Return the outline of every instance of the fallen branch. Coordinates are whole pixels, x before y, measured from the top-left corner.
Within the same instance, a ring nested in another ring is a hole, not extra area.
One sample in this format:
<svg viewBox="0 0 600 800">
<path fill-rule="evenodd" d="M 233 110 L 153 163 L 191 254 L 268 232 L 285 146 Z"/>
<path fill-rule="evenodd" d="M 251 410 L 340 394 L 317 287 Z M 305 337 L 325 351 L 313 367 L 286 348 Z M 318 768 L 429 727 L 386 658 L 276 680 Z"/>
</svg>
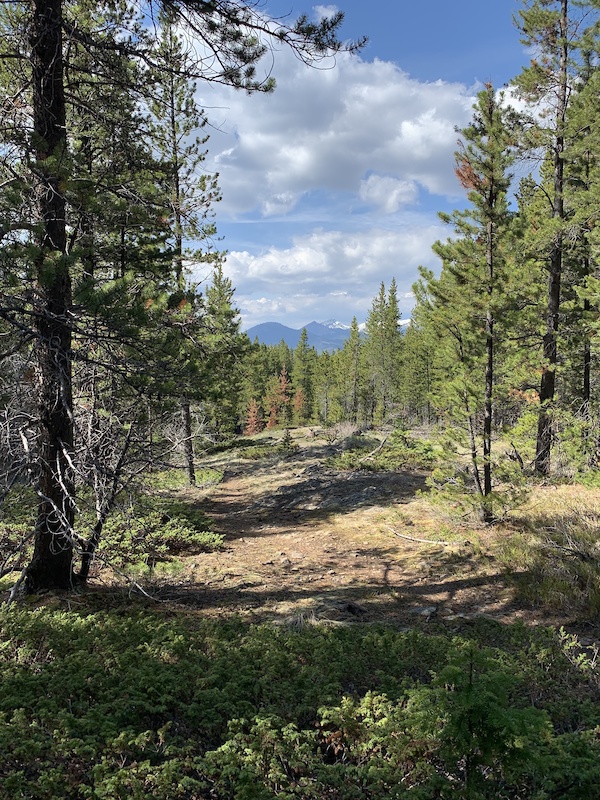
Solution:
<svg viewBox="0 0 600 800">
<path fill-rule="evenodd" d="M 382 449 L 386 442 L 388 437 L 386 436 L 376 448 L 361 459 L 357 463 L 361 464 L 371 458 Z"/>
<path fill-rule="evenodd" d="M 414 537 L 404 534 L 398 532 L 389 526 L 385 526 L 388 530 L 396 536 L 401 538 L 416 542 L 434 545 L 438 545 L 449 546 L 454 543 L 440 540 L 428 540 Z"/>
</svg>

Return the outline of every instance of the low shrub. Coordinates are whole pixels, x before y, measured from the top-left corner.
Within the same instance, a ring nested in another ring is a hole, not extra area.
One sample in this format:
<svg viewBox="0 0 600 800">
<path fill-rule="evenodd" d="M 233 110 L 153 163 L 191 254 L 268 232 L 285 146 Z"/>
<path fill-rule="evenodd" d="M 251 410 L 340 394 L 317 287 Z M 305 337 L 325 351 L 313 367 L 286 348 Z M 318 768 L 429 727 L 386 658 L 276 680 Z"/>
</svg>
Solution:
<svg viewBox="0 0 600 800">
<path fill-rule="evenodd" d="M 275 798 L 401 800 L 497 799 L 575 800 L 596 796 L 600 778 L 600 693 L 597 662 L 573 638 L 555 631 L 474 621 L 459 635 L 431 634 L 378 627 L 285 629 L 247 625 L 238 620 L 218 621 L 127 606 L 99 612 L 81 607 L 81 613 L 13 608 L 0 610 L 0 750 L 0 800 L 24 797 L 39 800 L 98 798 L 250 800 Z"/>
<path fill-rule="evenodd" d="M 111 516 L 106 522 L 98 551 L 99 558 L 107 563 L 116 567 L 151 573 L 159 563 L 167 563 L 177 556 L 210 551 L 221 548 L 225 537 L 207 530 L 198 529 L 185 517 L 185 513 L 192 516 L 192 510 L 186 508 L 184 514 L 173 513 L 173 505 L 170 512 L 151 511 L 139 516 L 135 513 L 118 513 Z"/>
<path fill-rule="evenodd" d="M 375 472 L 388 471 L 397 471 L 405 469 L 431 469 L 438 459 L 438 454 L 432 444 L 415 439 L 399 431 L 394 431 L 378 451 L 377 443 L 369 440 L 368 444 L 373 444 L 373 455 L 365 454 L 366 448 L 362 442 L 357 446 L 329 459 L 328 464 L 335 469 L 346 470 L 366 470 Z"/>
</svg>

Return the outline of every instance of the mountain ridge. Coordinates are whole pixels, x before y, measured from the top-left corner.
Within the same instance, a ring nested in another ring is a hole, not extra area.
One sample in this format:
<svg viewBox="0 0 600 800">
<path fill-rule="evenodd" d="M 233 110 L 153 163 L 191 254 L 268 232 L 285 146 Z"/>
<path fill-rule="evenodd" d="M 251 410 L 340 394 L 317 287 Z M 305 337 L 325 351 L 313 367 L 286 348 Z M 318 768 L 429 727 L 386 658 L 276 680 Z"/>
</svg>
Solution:
<svg viewBox="0 0 600 800">
<path fill-rule="evenodd" d="M 296 348 L 300 340 L 302 330 L 306 328 L 309 346 L 315 348 L 318 352 L 335 350 L 342 347 L 349 335 L 351 328 L 334 319 L 321 323 L 313 321 L 297 329 L 292 328 L 277 322 L 267 322 L 258 324 L 248 329 L 246 333 L 253 342 L 256 337 L 261 344 L 270 345 L 279 344 L 282 340 L 292 349 Z"/>
</svg>

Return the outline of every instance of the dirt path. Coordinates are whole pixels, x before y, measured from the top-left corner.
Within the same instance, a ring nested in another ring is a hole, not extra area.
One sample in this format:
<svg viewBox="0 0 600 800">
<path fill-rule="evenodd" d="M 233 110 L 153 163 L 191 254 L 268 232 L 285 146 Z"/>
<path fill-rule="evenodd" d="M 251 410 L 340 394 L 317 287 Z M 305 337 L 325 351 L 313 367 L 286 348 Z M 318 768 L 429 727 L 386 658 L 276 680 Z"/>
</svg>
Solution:
<svg viewBox="0 0 600 800">
<path fill-rule="evenodd" d="M 269 619 L 290 624 L 327 620 L 333 623 L 388 621 L 398 625 L 414 624 L 415 618 L 444 621 L 458 625 L 464 620 L 483 613 L 501 621 L 535 621 L 534 610 L 515 607 L 511 589 L 490 559 L 474 558 L 473 546 L 466 538 L 447 545 L 425 544 L 411 539 L 441 540 L 444 536 L 433 520 L 422 521 L 423 500 L 416 497 L 417 490 L 425 488 L 425 474 L 411 471 L 393 473 L 341 472 L 329 469 L 324 462 L 330 447 L 314 444 L 289 457 L 272 456 L 261 462 L 213 459 L 212 466 L 225 467 L 224 481 L 196 502 L 214 521 L 214 529 L 226 535 L 225 550 L 188 559 L 182 581 L 162 586 L 162 598 L 203 609 L 203 613 L 240 613 L 258 620 Z"/>
</svg>

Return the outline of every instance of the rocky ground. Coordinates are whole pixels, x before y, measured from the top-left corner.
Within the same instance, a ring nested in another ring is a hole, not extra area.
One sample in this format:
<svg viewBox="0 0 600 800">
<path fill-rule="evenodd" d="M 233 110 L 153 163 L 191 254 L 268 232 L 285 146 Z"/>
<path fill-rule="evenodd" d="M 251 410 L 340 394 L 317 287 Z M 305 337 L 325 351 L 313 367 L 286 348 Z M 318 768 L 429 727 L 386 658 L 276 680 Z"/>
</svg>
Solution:
<svg viewBox="0 0 600 800">
<path fill-rule="evenodd" d="M 227 537 L 223 551 L 186 558 L 183 573 L 156 588 L 161 599 L 218 615 L 236 612 L 257 621 L 270 620 L 281 624 L 300 625 L 317 621 L 338 624 L 385 621 L 404 627 L 420 622 L 439 622 L 460 628 L 461 622 L 483 614 L 502 622 L 549 623 L 577 626 L 577 621 L 564 614 L 551 616 L 516 599 L 514 581 L 486 545 L 508 534 L 502 528 L 478 529 L 469 524 L 446 524 L 442 514 L 432 509 L 424 494 L 426 473 L 415 471 L 384 473 L 335 471 L 326 463 L 336 446 L 297 435 L 298 451 L 288 455 L 274 453 L 259 461 L 245 459 L 241 450 L 237 456 L 213 456 L 205 464 L 225 470 L 223 482 L 206 490 L 188 490 L 188 497 L 214 520 L 214 529 Z"/>
</svg>

